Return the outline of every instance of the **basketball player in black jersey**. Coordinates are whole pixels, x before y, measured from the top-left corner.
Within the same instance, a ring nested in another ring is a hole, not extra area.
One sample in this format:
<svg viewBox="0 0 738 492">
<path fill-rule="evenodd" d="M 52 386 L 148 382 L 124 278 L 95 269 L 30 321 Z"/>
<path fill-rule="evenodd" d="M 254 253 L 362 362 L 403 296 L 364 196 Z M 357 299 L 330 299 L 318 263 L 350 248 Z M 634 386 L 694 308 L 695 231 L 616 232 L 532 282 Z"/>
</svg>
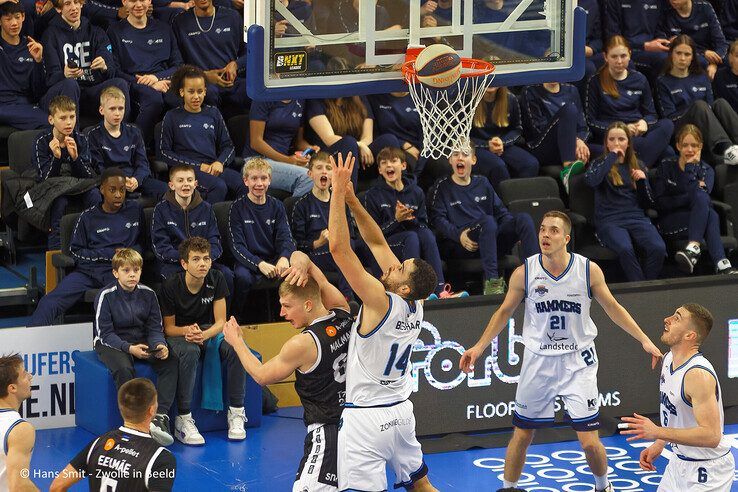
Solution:
<svg viewBox="0 0 738 492">
<path fill-rule="evenodd" d="M 152 491 L 161 492 L 172 491 L 176 472 L 176 460 L 171 452 L 157 443 L 149 433 L 149 425 L 157 410 L 157 397 L 156 388 L 150 380 L 143 378 L 135 378 L 123 384 L 118 391 L 118 406 L 125 423 L 121 427 L 105 434 L 90 442 L 57 476 L 50 487 L 50 492 L 65 491 L 80 480 L 87 478 L 90 491 L 113 490 L 132 492 Z"/>
<path fill-rule="evenodd" d="M 297 251 L 290 258 L 291 265 L 279 290 L 281 308 L 280 315 L 301 331 L 286 342 L 277 356 L 262 364 L 244 344 L 239 325 L 233 316 L 226 324 L 223 331 L 226 341 L 233 346 L 247 372 L 262 386 L 287 379 L 294 371 L 296 379 L 295 387 L 304 408 L 304 419 L 308 433 L 305 440 L 304 454 L 296 475 L 292 492 L 328 492 L 337 490 L 337 427 L 345 397 L 345 367 L 350 329 L 353 320 L 346 300 L 341 293 L 308 258 L 304 253 Z"/>
</svg>

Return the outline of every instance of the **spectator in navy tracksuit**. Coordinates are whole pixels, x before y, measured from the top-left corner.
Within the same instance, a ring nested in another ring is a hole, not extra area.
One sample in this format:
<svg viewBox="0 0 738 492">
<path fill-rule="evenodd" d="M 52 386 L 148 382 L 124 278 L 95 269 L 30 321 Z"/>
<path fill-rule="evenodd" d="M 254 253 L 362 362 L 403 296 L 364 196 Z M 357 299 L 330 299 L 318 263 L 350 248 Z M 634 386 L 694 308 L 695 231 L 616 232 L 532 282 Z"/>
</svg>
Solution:
<svg viewBox="0 0 738 492">
<path fill-rule="evenodd" d="M 111 25 L 107 33 L 111 43 L 113 56 L 119 69 L 118 75 L 129 82 L 134 120 L 143 133 L 146 144 L 150 149 L 153 142 L 155 125 L 160 120 L 165 108 L 165 95 L 170 87 L 171 77 L 182 62 L 176 39 L 169 25 L 161 21 L 148 17 L 147 12 L 152 0 L 135 1 L 123 0 L 129 10 L 127 18 Z"/>
<path fill-rule="evenodd" d="M 179 68 L 172 78 L 172 90 L 177 92 L 182 99 L 182 106 L 168 111 L 163 118 L 157 156 L 170 167 L 181 165 L 189 165 L 193 167 L 198 182 L 205 192 L 205 199 L 212 204 L 224 201 L 229 191 L 234 196 L 239 196 L 246 192 L 239 172 L 231 168 L 235 156 L 234 148 L 223 117 L 217 108 L 203 104 L 206 93 L 205 77 L 202 71 L 189 65 Z"/>
<path fill-rule="evenodd" d="M 50 101 L 48 121 L 53 125 L 50 130 L 39 135 L 34 143 L 32 150 L 32 161 L 37 170 L 36 182 L 41 183 L 50 179 L 68 177 L 80 179 L 96 178 L 97 174 L 92 166 L 87 137 L 75 131 L 77 107 L 73 101 L 65 96 L 57 96 Z M 72 196 L 83 204 L 86 209 L 102 201 L 99 191 L 93 188 L 76 195 L 62 195 L 53 200 L 50 207 L 50 231 L 47 244 L 49 250 L 59 250 L 61 244 L 59 227 L 61 219 L 65 212 Z"/>
<path fill-rule="evenodd" d="M 712 82 L 714 94 L 715 98 L 721 98 L 726 100 L 734 110 L 738 110 L 738 41 L 733 41 L 730 46 L 727 58 L 727 65 L 720 68 Z"/>
<path fill-rule="evenodd" d="M 2 21 L 2 35 L 0 39 L 0 105 L 4 108 L 0 112 L 0 124 L 11 126 L 20 130 L 26 130 L 45 127 L 48 123 L 48 106 L 51 99 L 58 95 L 65 95 L 78 104 L 80 89 L 74 81 L 67 79 L 58 82 L 47 89 L 46 82 L 46 74 L 43 62 L 43 46 L 33 39 L 21 35 L 26 15 L 21 4 L 10 0 L 0 5 L 0 17 Z"/>
<path fill-rule="evenodd" d="M 581 99 L 586 98 L 587 82 L 604 63 L 603 50 L 603 40 L 602 21 L 600 13 L 600 0 L 578 0 L 578 6 L 584 9 L 587 13 L 586 28 L 585 51 L 585 74 L 583 78 L 574 84 L 579 89 Z"/>
<path fill-rule="evenodd" d="M 142 210 L 136 201 L 126 199 L 125 175 L 119 169 L 109 168 L 104 171 L 101 180 L 100 191 L 103 197 L 103 202 L 82 212 L 75 225 L 69 247 L 71 255 L 76 263 L 76 269 L 64 277 L 55 289 L 41 299 L 27 326 L 37 326 L 50 325 L 62 314 L 83 298 L 85 291 L 89 289 L 101 288 L 114 282 L 111 265 L 112 257 L 120 248 L 132 248 L 141 252 L 140 232 L 143 221 Z"/>
<path fill-rule="evenodd" d="M 216 262 L 223 254 L 220 235 L 215 215 L 210 204 L 202 199 L 196 188 L 197 182 L 193 166 L 180 165 L 170 168 L 169 188 L 171 188 L 154 208 L 152 216 L 151 242 L 157 265 L 157 272 L 163 279 L 182 271 L 178 247 L 186 239 L 192 237 L 202 237 L 209 241 L 211 248 L 210 255 L 213 262 L 212 267 L 222 272 L 230 294 L 234 291 L 234 273 L 228 266 Z"/>
<path fill-rule="evenodd" d="M 658 119 L 649 83 L 644 75 L 637 71 L 628 69 L 631 51 L 627 42 L 622 36 L 614 36 L 608 40 L 605 51 L 605 63 L 596 76 L 592 77 L 589 82 L 586 105 L 587 121 L 594 134 L 594 139 L 603 139 L 610 124 L 616 121 L 622 121 L 629 125 L 629 131 L 635 135 L 634 142 L 635 150 L 641 159 L 649 168 L 654 166 L 661 157 L 675 155 L 669 144 L 673 131 L 673 123 L 667 119 Z"/>
<path fill-rule="evenodd" d="M 371 111 L 374 117 L 374 132 L 380 135 L 388 134 L 393 135 L 400 141 L 400 148 L 406 152 L 410 173 L 418 177 L 422 173 L 427 160 L 419 155 L 422 149 L 423 136 L 420 118 L 416 107 L 409 93 L 400 93 L 380 94 L 369 96 L 368 100 L 371 106 Z"/>
<path fill-rule="evenodd" d="M 605 0 L 606 4 L 604 17 L 605 37 L 603 41 L 607 42 L 612 36 L 621 35 L 627 40 L 632 49 L 632 59 L 638 70 L 648 77 L 652 83 L 661 71 L 669 46 L 669 40 L 657 34 L 662 15 L 669 6 L 666 0 Z"/>
<path fill-rule="evenodd" d="M 677 129 L 686 123 L 691 123 L 702 129 L 710 162 L 714 165 L 723 161 L 728 164 L 738 164 L 738 138 L 738 115 L 725 99 L 714 100 L 711 83 L 695 56 L 696 50 L 693 40 L 689 36 L 680 35 L 672 40 L 669 55 L 665 67 L 665 72 L 658 80 L 658 98 L 663 116 L 671 119 Z"/>
<path fill-rule="evenodd" d="M 658 36 L 670 38 L 683 34 L 687 35 L 693 39 L 697 49 L 696 54 L 701 64 L 707 68 L 708 76 L 712 79 L 727 53 L 728 45 L 716 14 L 711 4 L 706 1 L 680 0 L 670 0 L 671 6 L 665 9 L 658 30 Z"/>
<path fill-rule="evenodd" d="M 212 0 L 200 0 L 195 3 L 194 7 L 177 15 L 173 21 L 172 26 L 180 51 L 185 62 L 204 70 L 208 85 L 207 89 L 210 96 L 208 103 L 236 114 L 242 113 L 248 108 L 250 101 L 246 92 L 245 68 L 246 64 L 246 52 L 243 40 L 243 21 L 238 12 L 230 8 L 214 6 Z"/>
<path fill-rule="evenodd" d="M 738 270 L 733 269 L 725 254 L 720 235 L 720 224 L 718 214 L 712 207 L 710 195 L 714 185 L 715 177 L 714 170 L 700 159 L 703 142 L 701 132 L 695 125 L 687 124 L 681 128 L 676 137 L 679 156 L 661 161 L 653 186 L 656 203 L 659 214 L 658 226 L 661 234 L 668 238 L 689 240 L 686 247 L 676 253 L 675 259 L 680 268 L 687 273 L 692 273 L 701 253 L 701 242 L 705 241 L 709 254 L 718 273 L 737 274 Z"/>
<path fill-rule="evenodd" d="M 720 24 L 727 42 L 730 43 L 738 39 L 738 2 L 731 0 L 725 0 L 720 2 L 720 6 L 718 9 Z"/>
<path fill-rule="evenodd" d="M 339 153 L 346 157 L 350 151 L 360 165 L 355 166 L 353 180 L 355 186 L 358 179 L 368 180 L 374 179 L 378 176 L 375 164 L 376 157 L 381 150 L 386 147 L 400 147 L 400 142 L 395 135 L 387 133 L 374 137 L 374 117 L 371 106 L 365 97 L 350 97 L 334 99 L 315 99 L 306 101 L 305 120 L 310 124 L 307 133 L 308 141 L 318 143 L 329 153 L 334 155 Z"/>
<path fill-rule="evenodd" d="M 308 167 L 308 173 L 314 184 L 312 190 L 297 199 L 293 206 L 290 218 L 291 229 L 296 248 L 306 253 L 314 264 L 324 272 L 332 272 L 338 274 L 337 286 L 343 295 L 348 299 L 353 299 L 353 291 L 343 275 L 338 268 L 329 251 L 328 244 L 329 233 L 328 228 L 332 166 L 329 154 L 321 150 L 311 157 Z"/>
<path fill-rule="evenodd" d="M 436 274 L 438 282 L 434 291 L 435 296 L 444 298 L 461 296 L 465 293 L 454 294 L 444 279 L 441 259 L 435 235 L 429 227 L 424 192 L 411 178 L 403 177 L 402 172 L 406 167 L 405 154 L 400 148 L 384 148 L 378 155 L 378 170 L 383 180 L 366 192 L 363 198 L 363 206 L 379 226 L 389 244 L 398 243 L 404 244 L 403 255 L 397 257 L 402 261 L 411 258 L 421 258 L 430 264 Z"/>
<path fill-rule="evenodd" d="M 75 80 L 80 88 L 80 111 L 84 113 L 93 113 L 98 106 L 100 91 L 109 86 L 117 86 L 126 96 L 126 113 L 130 114 L 128 89 L 129 85 L 127 81 L 117 77 L 115 62 L 112 56 L 110 42 L 103 30 L 90 24 L 89 20 L 81 16 L 83 0 L 54 0 L 56 8 L 60 15 L 51 20 L 43 36 L 44 53 L 43 53 L 48 85 L 52 85 L 67 79 Z"/>
<path fill-rule="evenodd" d="M 319 146 L 311 146 L 305 141 L 303 127 L 305 101 L 300 99 L 277 101 L 253 101 L 250 111 L 249 134 L 243 152 L 244 157 L 263 156 L 269 163 L 272 169 L 272 187 L 290 193 L 294 196 L 300 196 L 312 190 L 313 183 L 307 175 L 306 167 L 309 157 L 302 154 L 306 149 L 319 150 Z"/>
<path fill-rule="evenodd" d="M 472 167 L 476 162 L 473 147 L 469 153 L 455 152 L 448 158 L 453 170 L 452 175 L 437 182 L 429 194 L 429 206 L 430 220 L 438 238 L 438 245 L 443 258 L 474 258 L 481 257 L 483 271 L 485 279 L 484 294 L 504 294 L 506 287 L 504 279 L 500 277 L 498 269 L 498 256 L 510 251 L 516 243 L 520 242 L 523 256 L 527 257 L 539 252 L 538 239 L 533 221 L 529 214 L 522 213 L 514 214 L 507 210 L 487 179 L 480 176 L 472 176 Z"/>
<path fill-rule="evenodd" d="M 100 101 L 100 111 L 103 116 L 103 122 L 88 131 L 87 136 L 89 143 L 92 167 L 101 173 L 105 168 L 114 167 L 121 169 L 126 176 L 126 186 L 128 194 L 135 192 L 158 199 L 169 189 L 166 184 L 151 176 L 150 168 L 141 131 L 136 126 L 122 122 L 125 114 L 125 95 L 116 87 L 108 87 L 101 92 Z"/>
<path fill-rule="evenodd" d="M 603 245 L 615 251 L 628 281 L 651 280 L 657 278 L 661 270 L 666 253 L 666 247 L 663 240 L 654 226 L 646 215 L 644 209 L 654 207 L 655 203 L 644 165 L 637 159 L 628 126 L 622 122 L 614 122 L 608 128 L 605 138 L 606 153 L 594 159 L 584 175 L 585 182 L 594 189 L 595 217 L 595 227 L 597 236 Z M 645 255 L 645 263 L 642 268 L 636 253 L 636 247 Z"/>
<path fill-rule="evenodd" d="M 112 257 L 112 273 L 116 281 L 108 285 L 97 294 L 94 304 L 95 315 L 93 324 L 94 334 L 94 349 L 99 359 L 109 370 L 118 389 L 125 383 L 136 377 L 133 358 L 150 363 L 156 373 L 157 403 L 156 421 L 169 421 L 168 415 L 177 390 L 178 366 L 176 357 L 170 357 L 163 330 L 161 313 L 156 295 L 153 290 L 140 283 L 143 260 L 139 252 L 129 248 L 122 248 Z M 151 426 L 152 437 L 163 445 L 170 445 L 173 440 L 167 425 L 164 430 L 152 421 Z"/>
<path fill-rule="evenodd" d="M 232 253 L 236 261 L 234 271 L 237 294 L 243 298 L 254 284 L 263 278 L 279 278 L 283 271 L 289 267 L 289 258 L 295 248 L 284 206 L 281 201 L 267 195 L 270 182 L 270 166 L 266 160 L 256 157 L 248 160 L 244 167 L 244 180 L 249 193 L 234 201 L 230 207 L 228 227 L 231 235 Z"/>
</svg>

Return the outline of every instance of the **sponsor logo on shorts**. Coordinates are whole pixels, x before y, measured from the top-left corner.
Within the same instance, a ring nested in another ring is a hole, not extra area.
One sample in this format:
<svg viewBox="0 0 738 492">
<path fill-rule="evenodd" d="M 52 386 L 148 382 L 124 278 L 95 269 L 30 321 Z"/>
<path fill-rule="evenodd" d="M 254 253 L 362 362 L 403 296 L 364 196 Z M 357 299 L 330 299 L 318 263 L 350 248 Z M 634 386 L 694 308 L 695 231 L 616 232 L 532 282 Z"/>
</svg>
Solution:
<svg viewBox="0 0 738 492">
<path fill-rule="evenodd" d="M 539 349 L 542 350 L 547 350 L 574 351 L 578 350 L 578 343 L 567 343 L 555 342 L 553 343 L 541 343 Z"/>
<path fill-rule="evenodd" d="M 401 419 L 394 419 L 384 423 L 380 425 L 380 433 L 390 429 L 394 427 L 409 425 L 413 422 L 411 418 L 403 418 Z"/>
</svg>

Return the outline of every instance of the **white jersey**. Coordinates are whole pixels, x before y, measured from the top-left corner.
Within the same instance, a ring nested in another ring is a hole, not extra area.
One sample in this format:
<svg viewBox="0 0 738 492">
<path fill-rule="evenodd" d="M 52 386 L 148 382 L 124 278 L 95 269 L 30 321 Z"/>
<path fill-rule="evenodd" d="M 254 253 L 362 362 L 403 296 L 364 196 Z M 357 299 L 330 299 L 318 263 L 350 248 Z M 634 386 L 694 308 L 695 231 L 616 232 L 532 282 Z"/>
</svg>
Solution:
<svg viewBox="0 0 738 492">
<path fill-rule="evenodd" d="M 0 448 L 0 492 L 7 492 L 9 489 L 7 477 L 6 463 L 8 447 L 7 439 L 12 428 L 24 421 L 18 412 L 12 409 L 2 408 L 0 411 L 0 439 L 2 439 L 2 448 Z"/>
<path fill-rule="evenodd" d="M 673 428 L 692 428 L 698 426 L 691 404 L 687 402 L 684 392 L 684 377 L 691 369 L 700 368 L 712 374 L 715 379 L 717 390 L 716 398 L 718 403 L 721 429 L 724 429 L 724 421 L 722 397 L 719 381 L 712 365 L 701 353 L 697 353 L 677 368 L 673 368 L 673 354 L 670 352 L 665 355 L 661 372 L 660 385 L 660 417 L 662 426 Z M 719 458 L 729 452 L 731 447 L 724 434 L 717 448 L 698 447 L 672 444 L 673 451 L 678 457 L 690 460 L 707 460 Z"/>
<path fill-rule="evenodd" d="M 423 301 L 410 303 L 394 293 L 387 292 L 389 303 L 388 312 L 376 327 L 367 335 L 361 335 L 358 330 L 362 321 L 362 307 L 351 329 L 346 368 L 346 406 L 366 407 L 390 405 L 406 400 L 412 392 L 413 386 L 410 357 L 413 346 L 419 335 L 423 318 Z"/>
<path fill-rule="evenodd" d="M 541 253 L 525 259 L 525 309 L 523 333 L 523 342 L 526 348 L 539 355 L 559 355 L 583 350 L 592 344 L 597 334 L 597 328 L 590 317 L 591 293 L 588 259 L 575 253 L 571 253 L 569 264 L 560 276 L 554 277 L 543 266 Z"/>
</svg>

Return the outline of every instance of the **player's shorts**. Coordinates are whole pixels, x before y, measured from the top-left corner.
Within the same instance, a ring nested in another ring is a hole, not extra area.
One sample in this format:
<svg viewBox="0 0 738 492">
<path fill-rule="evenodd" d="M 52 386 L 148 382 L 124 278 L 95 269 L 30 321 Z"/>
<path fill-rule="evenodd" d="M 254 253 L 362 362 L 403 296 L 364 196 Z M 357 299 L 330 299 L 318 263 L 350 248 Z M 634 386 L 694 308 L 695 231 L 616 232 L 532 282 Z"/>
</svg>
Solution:
<svg viewBox="0 0 738 492">
<path fill-rule="evenodd" d="M 685 460 L 673 455 L 669 461 L 659 486 L 657 492 L 697 491 L 702 492 L 730 492 L 735 474 L 735 462 L 730 450 L 726 455 L 712 460 L 696 461 Z"/>
<path fill-rule="evenodd" d="M 590 431 L 599 429 L 599 396 L 597 381 L 598 358 L 593 344 L 583 350 L 560 355 L 544 356 L 525 349 L 521 371 L 516 393 L 515 410 L 513 416 L 513 426 L 524 429 L 533 429 L 550 426 L 554 422 L 556 396 L 560 396 L 564 403 L 573 428 L 578 431 Z"/>
<path fill-rule="evenodd" d="M 423 460 L 422 450 L 415 433 L 415 420 L 412 401 L 408 400 L 391 406 L 363 408 L 349 407 L 344 408 L 338 435 L 338 448 L 340 459 L 338 465 L 338 482 L 339 490 L 381 491 L 387 490 L 386 471 L 387 463 L 392 468 L 398 482 L 394 488 L 409 488 L 418 480 L 427 475 L 428 470 Z"/>
<path fill-rule="evenodd" d="M 338 426 L 334 424 L 312 424 L 308 427 L 308 431 L 304 445 L 304 454 L 299 466 L 293 486 L 293 492 L 337 492 L 337 468 Z"/>
</svg>

